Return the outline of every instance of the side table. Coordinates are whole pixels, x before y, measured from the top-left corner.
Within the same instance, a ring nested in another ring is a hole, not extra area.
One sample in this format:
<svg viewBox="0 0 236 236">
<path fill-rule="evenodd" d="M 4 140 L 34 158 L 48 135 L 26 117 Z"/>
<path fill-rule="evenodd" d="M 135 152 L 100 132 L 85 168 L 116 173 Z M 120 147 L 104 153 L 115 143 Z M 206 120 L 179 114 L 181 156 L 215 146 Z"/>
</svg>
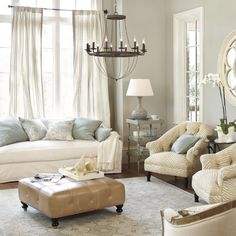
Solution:
<svg viewBox="0 0 236 236">
<path fill-rule="evenodd" d="M 130 143 L 132 142 L 136 143 L 136 151 L 137 165 L 138 171 L 139 173 L 140 163 L 140 162 L 142 155 L 143 150 L 148 142 L 156 140 L 156 139 L 160 137 L 157 134 L 153 135 L 154 134 L 153 125 L 160 125 L 162 131 L 163 120 L 160 119 L 156 120 L 151 119 L 141 120 L 126 119 L 126 123 L 128 124 L 128 149 L 127 153 L 128 159 L 128 167 L 130 167 Z M 143 126 L 147 126 L 149 127 L 148 134 L 144 135 L 146 136 L 141 136 L 140 133 L 141 129 Z M 131 126 L 136 126 L 137 136 L 134 136 L 131 132 Z"/>
<path fill-rule="evenodd" d="M 223 149 L 219 146 L 226 146 L 236 143 L 236 140 L 234 141 L 229 142 L 223 141 L 220 140 L 216 138 L 217 139 L 207 139 L 206 141 L 208 144 L 208 153 L 217 153 L 215 152 L 220 151 Z"/>
</svg>

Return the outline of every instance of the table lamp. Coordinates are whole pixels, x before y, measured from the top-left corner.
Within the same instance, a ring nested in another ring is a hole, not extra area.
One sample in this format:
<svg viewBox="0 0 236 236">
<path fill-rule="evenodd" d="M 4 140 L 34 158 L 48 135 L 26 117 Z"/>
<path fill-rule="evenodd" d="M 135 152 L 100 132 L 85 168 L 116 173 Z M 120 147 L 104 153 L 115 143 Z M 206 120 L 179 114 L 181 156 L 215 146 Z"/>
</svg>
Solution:
<svg viewBox="0 0 236 236">
<path fill-rule="evenodd" d="M 129 83 L 128 89 L 126 95 L 127 96 L 136 96 L 138 99 L 137 107 L 136 108 L 132 113 L 132 119 L 138 120 L 142 120 L 147 119 L 147 112 L 142 106 L 142 97 L 147 96 L 154 96 L 150 81 L 149 79 L 131 79 Z"/>
</svg>

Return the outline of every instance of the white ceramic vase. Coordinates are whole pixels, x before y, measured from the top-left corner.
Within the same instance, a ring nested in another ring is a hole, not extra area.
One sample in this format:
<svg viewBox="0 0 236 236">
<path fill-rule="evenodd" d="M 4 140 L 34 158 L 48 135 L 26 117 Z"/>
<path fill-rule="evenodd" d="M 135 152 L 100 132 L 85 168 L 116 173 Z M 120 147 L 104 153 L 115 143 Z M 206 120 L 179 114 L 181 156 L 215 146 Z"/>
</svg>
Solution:
<svg viewBox="0 0 236 236">
<path fill-rule="evenodd" d="M 228 134 L 224 134 L 222 130 L 221 126 L 217 126 L 216 129 L 218 136 L 218 140 L 222 142 L 231 142 L 235 141 L 235 136 L 234 127 L 232 126 L 228 128 Z"/>
</svg>

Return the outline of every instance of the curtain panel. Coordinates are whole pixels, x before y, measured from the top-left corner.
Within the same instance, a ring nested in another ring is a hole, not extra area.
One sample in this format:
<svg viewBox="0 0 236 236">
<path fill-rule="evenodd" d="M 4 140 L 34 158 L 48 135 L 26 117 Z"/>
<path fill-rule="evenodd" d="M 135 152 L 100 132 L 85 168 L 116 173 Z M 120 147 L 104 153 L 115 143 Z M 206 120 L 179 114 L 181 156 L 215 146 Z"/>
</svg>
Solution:
<svg viewBox="0 0 236 236">
<path fill-rule="evenodd" d="M 74 110 L 77 116 L 94 118 L 97 119 L 102 120 L 105 126 L 110 127 L 110 109 L 109 105 L 108 82 L 108 77 L 104 73 L 99 70 L 93 57 L 89 56 L 85 50 L 87 42 L 102 42 L 102 35 L 104 27 L 103 26 L 100 12 L 96 11 L 73 11 L 73 23 L 74 57 L 74 101 L 73 99 L 74 106 Z M 101 58 L 100 62 L 103 68 L 106 68 L 105 61 Z"/>
<path fill-rule="evenodd" d="M 13 11 L 12 30 L 11 64 L 10 67 L 10 82 L 9 86 L 10 94 L 10 101 L 9 106 L 10 115 L 15 116 L 21 116 L 27 118 L 31 118 L 44 117 L 43 87 L 42 78 L 42 25 L 43 13 L 42 9 L 23 7 L 14 7 Z"/>
</svg>

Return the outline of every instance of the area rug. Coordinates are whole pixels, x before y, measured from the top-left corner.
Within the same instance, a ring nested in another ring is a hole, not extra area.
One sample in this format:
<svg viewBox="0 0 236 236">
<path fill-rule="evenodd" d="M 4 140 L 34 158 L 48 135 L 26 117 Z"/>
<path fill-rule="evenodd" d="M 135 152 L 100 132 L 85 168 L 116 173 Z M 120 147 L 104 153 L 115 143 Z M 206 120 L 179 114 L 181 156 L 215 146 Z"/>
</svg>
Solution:
<svg viewBox="0 0 236 236">
<path fill-rule="evenodd" d="M 124 206 L 124 210 L 121 215 L 117 215 L 114 207 L 74 216 L 60 219 L 60 226 L 56 229 L 52 228 L 50 219 L 31 207 L 28 208 L 27 212 L 24 212 L 18 199 L 17 189 L 0 190 L 0 236 L 65 236 L 69 235 L 76 236 L 145 236 L 149 235 L 156 236 L 161 234 L 160 210 L 168 207 L 178 209 L 201 204 L 202 203 L 194 203 L 192 194 L 184 191 L 176 187 L 162 181 L 153 177 L 151 182 L 147 182 L 145 177 L 134 177 L 136 178 L 119 179 L 125 184 L 126 192 L 126 202 Z"/>
</svg>

